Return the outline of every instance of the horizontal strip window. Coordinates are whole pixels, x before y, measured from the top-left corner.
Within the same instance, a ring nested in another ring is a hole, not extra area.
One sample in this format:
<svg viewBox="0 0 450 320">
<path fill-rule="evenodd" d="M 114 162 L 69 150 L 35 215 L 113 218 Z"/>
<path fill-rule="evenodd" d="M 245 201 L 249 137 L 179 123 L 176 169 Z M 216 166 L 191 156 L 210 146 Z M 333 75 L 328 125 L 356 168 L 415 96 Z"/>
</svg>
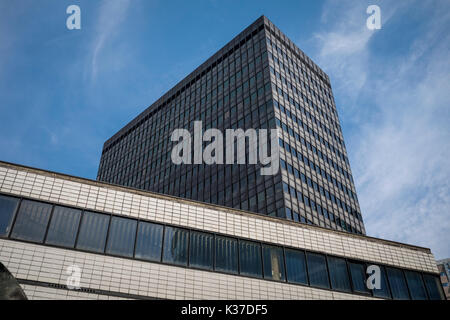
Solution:
<svg viewBox="0 0 450 320">
<path fill-rule="evenodd" d="M 333 213 L 330 209 L 325 208 L 324 204 L 320 204 L 311 199 L 307 196 L 303 194 L 295 188 L 291 186 L 287 183 L 283 181 L 283 190 L 286 194 L 290 195 L 292 199 L 296 199 L 299 203 L 303 203 L 306 206 L 317 212 L 322 216 L 329 220 L 334 222 L 344 230 L 351 233 L 362 234 L 359 230 L 348 222 Z M 286 207 L 286 213 L 285 217 L 290 220 L 294 220 L 295 222 L 299 222 L 299 214 Z M 300 217 L 300 222 L 302 223 L 315 224 L 309 220 L 306 220 L 302 214 Z M 281 166 L 284 170 L 286 166 L 285 161 L 281 159 Z M 303 173 L 300 174 L 304 177 Z M 302 179 L 302 181 L 306 181 Z"/>
<path fill-rule="evenodd" d="M 67 207 L 48 203 L 0 194 L 0 220 L 3 232 L 1 237 L 114 256 L 131 258 L 205 270 L 209 270 L 310 286 L 330 290 L 385 298 L 402 299 L 445 299 L 438 276 L 399 268 L 378 266 L 382 270 L 379 283 L 380 289 L 372 290 L 367 289 L 365 270 L 370 263 L 339 257 L 240 238 L 232 237 L 130 218 Z"/>
<path fill-rule="evenodd" d="M 280 121 L 277 117 L 275 117 L 277 125 L 281 128 L 287 133 L 291 136 L 296 138 L 297 141 L 301 142 L 304 146 L 315 154 L 331 167 L 337 172 L 338 172 L 346 178 L 352 183 L 351 175 L 334 161 L 327 156 L 304 139 L 299 137 L 298 133 L 295 133 L 291 127 L 286 125 L 285 123 Z M 314 137 L 314 131 L 307 131 L 309 127 L 305 129 L 302 127 L 305 132 L 309 132 Z M 303 121 L 299 120 L 299 126 L 302 126 L 301 122 Z M 276 106 L 278 105 L 274 99 L 274 103 Z M 280 105 L 281 109 L 283 107 Z M 352 195 L 353 199 L 355 197 Z"/>
<path fill-rule="evenodd" d="M 272 75 L 278 80 L 277 83 L 281 82 L 294 92 L 297 96 L 303 99 L 305 103 L 313 109 L 321 116 L 326 120 L 330 122 L 331 128 L 335 128 L 337 130 L 335 133 L 339 134 L 340 127 L 336 121 L 330 115 L 327 110 L 316 104 L 303 93 L 301 89 L 298 89 L 303 87 L 305 92 L 308 92 L 319 101 L 328 108 L 328 110 L 337 116 L 337 115 L 330 105 L 325 101 L 325 99 L 307 84 L 298 76 L 293 73 L 288 69 L 286 72 L 286 67 L 283 63 L 279 63 L 278 59 L 272 55 L 269 50 L 268 55 L 272 60 L 275 66 L 278 65 L 280 69 L 285 70 L 286 74 L 290 74 L 292 82 L 288 80 L 271 66 L 269 68 Z M 324 125 L 323 125 L 329 132 L 333 132 Z M 297 85 L 292 78 L 293 78 L 299 83 Z M 293 102 L 297 102 L 294 97 Z"/>
<path fill-rule="evenodd" d="M 312 137 L 319 141 L 331 151 L 336 154 L 339 159 L 348 164 L 349 162 L 345 155 L 341 152 L 324 138 L 304 122 L 300 117 L 300 115 L 297 117 L 292 110 L 292 112 L 287 108 L 286 108 L 280 103 L 274 99 L 274 106 L 282 112 L 301 128 L 305 133 L 307 132 Z M 327 158 L 327 159 L 323 161 L 329 162 L 333 162 L 333 160 Z M 332 165 L 337 168 L 338 164 L 333 164 Z M 307 111 L 306 112 L 300 111 L 305 115 Z M 302 109 L 301 105 L 299 108 Z M 280 120 L 277 118 L 278 122 Z M 290 126 L 287 127 L 290 128 Z M 280 125 L 281 127 L 281 122 Z"/>
<path fill-rule="evenodd" d="M 289 49 L 294 56 L 303 63 L 309 67 L 309 70 L 318 76 L 324 83 L 328 85 L 329 89 L 331 87 L 329 81 L 317 71 L 313 69 L 315 68 L 313 67 L 318 67 L 316 65 L 310 58 L 305 55 L 305 57 L 311 61 L 311 62 L 305 60 L 301 55 L 297 53 L 295 49 L 293 48 L 276 34 L 271 28 L 267 28 L 267 29 L 273 37 L 279 41 L 284 47 Z"/>
<path fill-rule="evenodd" d="M 310 167 L 312 171 L 314 171 L 321 175 L 327 181 L 338 188 L 338 182 L 327 170 L 323 169 L 318 165 L 305 156 L 299 151 L 283 140 L 284 139 L 279 138 L 279 146 L 284 149 L 288 153 L 292 154 L 293 157 L 304 163 L 305 167 Z M 362 221 L 362 217 L 358 211 L 336 197 L 328 191 L 329 190 L 324 189 L 325 193 L 320 190 L 323 195 L 327 194 L 326 195 L 327 198 L 346 211 L 351 214 L 355 216 Z M 289 170 L 291 174 L 295 174 L 298 179 L 297 173 L 293 170 Z M 286 167 L 286 165 L 282 163 L 282 168 Z"/>
</svg>

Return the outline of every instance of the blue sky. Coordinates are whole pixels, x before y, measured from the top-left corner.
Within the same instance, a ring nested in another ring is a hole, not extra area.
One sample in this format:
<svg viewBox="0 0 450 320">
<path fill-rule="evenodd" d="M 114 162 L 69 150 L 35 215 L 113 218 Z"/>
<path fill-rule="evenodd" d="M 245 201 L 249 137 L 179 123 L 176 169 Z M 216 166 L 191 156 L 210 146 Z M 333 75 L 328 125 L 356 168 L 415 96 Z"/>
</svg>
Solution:
<svg viewBox="0 0 450 320">
<path fill-rule="evenodd" d="M 363 1 L 173 1 L 129 0 L 87 1 L 67 0 L 0 0 L 0 160 L 95 179 L 103 142 L 219 49 L 262 14 L 268 17 L 330 76 L 368 235 L 432 248 L 436 258 L 450 257 L 450 111 L 450 1 Z M 381 8 L 382 29 L 373 31 L 366 29 L 367 5 L 376 4 Z M 81 30 L 67 30 L 66 25 L 66 7 L 75 3 L 81 7 Z"/>
</svg>

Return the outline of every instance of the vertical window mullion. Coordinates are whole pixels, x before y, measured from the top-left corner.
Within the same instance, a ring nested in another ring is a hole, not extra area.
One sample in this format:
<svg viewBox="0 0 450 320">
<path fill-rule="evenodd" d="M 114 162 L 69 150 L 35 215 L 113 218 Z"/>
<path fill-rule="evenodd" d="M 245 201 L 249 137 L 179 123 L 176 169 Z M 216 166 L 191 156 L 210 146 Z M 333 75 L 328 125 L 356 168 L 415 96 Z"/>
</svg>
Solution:
<svg viewBox="0 0 450 320">
<path fill-rule="evenodd" d="M 134 245 L 132 257 L 135 258 L 136 253 L 137 241 L 139 229 L 140 223 L 140 221 L 142 220 L 138 219 L 136 221 L 136 230 L 135 234 Z"/>
<path fill-rule="evenodd" d="M 79 235 L 83 221 L 85 213 L 84 209 L 81 213 L 81 215 L 79 223 L 79 228 L 78 228 L 75 240 L 74 248 L 77 248 L 78 241 L 79 239 Z"/>
<path fill-rule="evenodd" d="M 52 207 L 48 221 L 44 236 L 42 243 L 45 243 L 47 239 L 49 229 L 53 216 L 53 214 L 55 209 L 55 205 L 52 205 Z"/>
<path fill-rule="evenodd" d="M 106 232 L 106 237 L 104 246 L 103 251 L 103 253 L 106 253 L 106 249 L 108 245 L 108 243 L 110 240 L 110 229 L 112 220 L 112 216 L 113 215 L 109 214 L 109 219 L 108 226 Z"/>
<path fill-rule="evenodd" d="M 9 224 L 9 231 L 8 229 L 4 236 L 4 237 L 9 238 L 13 229 L 16 219 L 22 200 L 22 198 L 20 197 L 11 197 L 17 200 L 17 202 L 13 210 L 12 211 L 14 212 L 12 212 Z M 4 195 L 2 193 L 2 196 L 6 197 L 10 197 L 8 196 Z M 8 226 L 5 227 L 8 228 Z"/>
</svg>

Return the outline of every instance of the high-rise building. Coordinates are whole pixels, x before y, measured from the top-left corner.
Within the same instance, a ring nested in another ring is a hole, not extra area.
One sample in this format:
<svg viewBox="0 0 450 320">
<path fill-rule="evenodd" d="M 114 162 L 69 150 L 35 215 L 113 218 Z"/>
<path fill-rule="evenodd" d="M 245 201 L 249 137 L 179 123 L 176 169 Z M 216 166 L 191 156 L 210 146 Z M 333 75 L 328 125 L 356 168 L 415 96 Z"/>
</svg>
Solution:
<svg viewBox="0 0 450 320">
<path fill-rule="evenodd" d="M 97 180 L 229 207 L 332 229 L 361 234 L 365 234 L 363 222 L 336 108 L 328 76 L 288 38 L 263 15 L 128 124 L 105 142 L 99 167 Z M 225 129 L 270 129 L 279 128 L 279 171 L 273 175 L 264 175 L 260 173 L 261 164 L 197 164 L 174 164 L 171 159 L 171 151 L 176 143 L 171 141 L 171 133 L 178 128 L 188 129 L 193 135 L 195 120 L 201 121 L 203 129 L 216 128 L 225 133 Z"/>
<path fill-rule="evenodd" d="M 450 299 L 450 258 L 439 260 L 437 262 L 437 266 L 440 273 L 440 279 L 447 299 Z"/>
</svg>

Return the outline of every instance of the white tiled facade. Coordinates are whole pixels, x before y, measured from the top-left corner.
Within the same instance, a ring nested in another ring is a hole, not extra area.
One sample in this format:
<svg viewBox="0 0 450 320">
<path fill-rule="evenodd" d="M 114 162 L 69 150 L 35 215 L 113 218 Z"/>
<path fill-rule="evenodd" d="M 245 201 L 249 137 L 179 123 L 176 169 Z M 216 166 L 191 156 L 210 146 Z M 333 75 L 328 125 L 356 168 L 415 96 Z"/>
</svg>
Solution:
<svg viewBox="0 0 450 320">
<path fill-rule="evenodd" d="M 435 260 L 429 249 L 423 248 L 297 223 L 236 210 L 131 189 L 0 162 L 0 192 L 65 205 L 143 219 L 250 239 L 399 267 L 438 274 Z M 291 284 L 199 270 L 65 249 L 5 239 L 0 239 L 0 260 L 16 278 L 65 286 L 67 280 L 66 267 L 75 264 L 82 268 L 81 287 L 100 290 L 105 294 L 83 292 L 25 284 L 22 288 L 30 299 L 118 299 L 126 296 L 171 299 L 365 299 L 370 297 L 342 293 Z M 114 297 L 107 293 L 118 293 Z"/>
</svg>

